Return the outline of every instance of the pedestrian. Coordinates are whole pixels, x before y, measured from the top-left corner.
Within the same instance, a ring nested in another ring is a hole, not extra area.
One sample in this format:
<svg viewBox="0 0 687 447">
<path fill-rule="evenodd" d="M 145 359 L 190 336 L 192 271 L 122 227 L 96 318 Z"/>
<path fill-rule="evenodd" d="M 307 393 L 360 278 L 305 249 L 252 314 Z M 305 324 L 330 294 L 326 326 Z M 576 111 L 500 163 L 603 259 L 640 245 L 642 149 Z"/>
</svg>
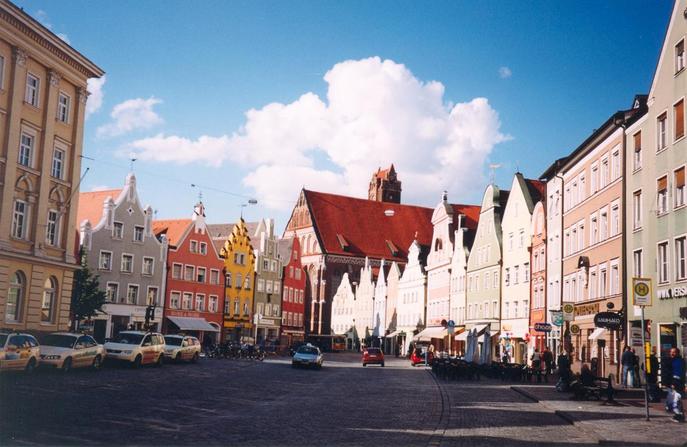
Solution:
<svg viewBox="0 0 687 447">
<path fill-rule="evenodd" d="M 537 383 L 541 383 L 541 357 L 537 347 L 535 348 L 533 353 L 531 357 L 531 367 L 533 372 L 537 377 Z"/>
<path fill-rule="evenodd" d="M 651 348 L 651 353 L 649 357 L 649 371 L 645 375 L 649 390 L 649 398 L 651 402 L 660 402 L 660 398 L 658 384 L 658 360 L 656 356 L 656 348 L 655 346 Z"/>
<path fill-rule="evenodd" d="M 549 350 L 548 346 L 545 346 L 543 351 L 542 356 L 544 362 L 545 370 L 545 380 L 548 384 L 548 378 L 551 373 L 552 375 L 553 365 L 553 353 Z"/>
<path fill-rule="evenodd" d="M 668 395 L 666 402 L 666 411 L 674 414 L 672 420 L 676 422 L 684 422 L 684 414 L 682 400 L 684 394 L 685 382 L 685 362 L 677 348 L 670 349 L 670 378 L 671 382 L 669 386 Z"/>
<path fill-rule="evenodd" d="M 571 370 L 570 359 L 563 350 L 558 357 L 557 362 L 559 374 L 559 380 L 556 386 L 557 390 L 562 392 L 567 391 L 570 384 L 571 378 Z"/>
<path fill-rule="evenodd" d="M 630 374 L 630 379 L 629 386 L 632 386 L 633 382 L 634 370 L 634 355 L 631 350 L 629 346 L 626 345 L 623 353 L 621 357 L 622 373 L 622 384 L 624 388 L 628 388 L 628 382 L 627 378 Z"/>
<path fill-rule="evenodd" d="M 634 376 L 633 384 L 635 388 L 640 388 L 641 386 L 641 379 L 639 369 L 640 371 L 639 364 L 639 358 L 634 348 L 631 349 L 633 356 L 633 378 Z"/>
</svg>

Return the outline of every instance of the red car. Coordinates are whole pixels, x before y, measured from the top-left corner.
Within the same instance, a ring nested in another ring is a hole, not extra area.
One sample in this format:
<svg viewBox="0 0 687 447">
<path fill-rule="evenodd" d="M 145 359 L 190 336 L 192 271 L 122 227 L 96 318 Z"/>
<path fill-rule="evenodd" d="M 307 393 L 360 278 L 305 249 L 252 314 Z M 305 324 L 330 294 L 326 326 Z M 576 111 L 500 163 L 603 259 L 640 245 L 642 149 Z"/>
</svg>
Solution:
<svg viewBox="0 0 687 447">
<path fill-rule="evenodd" d="M 383 367 L 385 366 L 384 359 L 384 354 L 379 348 L 375 348 L 371 347 L 372 348 L 367 348 L 363 351 L 362 364 L 363 368 L 369 364 L 379 364 Z"/>
<path fill-rule="evenodd" d="M 424 348 L 421 352 L 417 349 L 412 352 L 410 357 L 411 365 L 415 366 L 418 364 L 425 364 L 425 355 L 427 355 L 427 364 L 431 364 L 433 359 L 433 353 L 429 352 Z"/>
</svg>

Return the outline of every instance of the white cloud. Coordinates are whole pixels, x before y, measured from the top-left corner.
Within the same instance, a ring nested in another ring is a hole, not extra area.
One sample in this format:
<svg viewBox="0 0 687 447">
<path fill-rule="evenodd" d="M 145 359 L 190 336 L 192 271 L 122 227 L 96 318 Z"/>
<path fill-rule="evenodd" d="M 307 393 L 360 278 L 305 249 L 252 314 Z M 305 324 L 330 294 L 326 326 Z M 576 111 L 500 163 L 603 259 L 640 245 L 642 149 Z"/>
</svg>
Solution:
<svg viewBox="0 0 687 447">
<path fill-rule="evenodd" d="M 154 106 L 163 102 L 159 99 L 152 97 L 147 99 L 140 98 L 130 99 L 119 104 L 115 105 L 110 115 L 112 119 L 110 123 L 100 126 L 97 130 L 97 137 L 108 137 L 117 136 L 137 130 L 148 129 L 160 124 L 164 121 L 153 109 Z"/>
<path fill-rule="evenodd" d="M 511 138 L 501 133 L 498 115 L 486 98 L 476 98 L 468 102 L 453 105 L 444 99 L 444 86 L 437 81 L 424 82 L 416 78 L 404 65 L 374 57 L 367 59 L 337 63 L 324 77 L 328 85 L 326 102 L 313 93 L 306 93 L 290 104 L 272 103 L 260 109 L 247 111 L 245 124 L 229 135 L 203 136 L 195 140 L 162 134 L 135 141 L 126 149 L 135 151 L 139 159 L 183 163 L 198 162 L 218 167 L 225 162 L 237 163 L 249 171 L 242 184 L 255 190 L 258 199 L 276 209 L 289 209 L 298 191 L 302 187 L 365 197 L 370 176 L 374 169 L 394 163 L 403 185 L 405 203 L 434 203 L 443 189 L 453 190 L 452 201 L 472 194 L 475 184 L 481 184 L 485 161 L 495 145 Z M 323 156 L 331 166 L 324 170 L 316 166 Z"/>
<path fill-rule="evenodd" d="M 509 67 L 505 66 L 501 66 L 498 71 L 500 78 L 505 79 L 510 78 L 512 75 L 512 71 Z"/>
<path fill-rule="evenodd" d="M 48 29 L 54 32 L 52 23 L 51 23 L 48 15 L 46 11 L 42 10 L 38 10 L 35 15 L 35 18 L 44 26 Z M 65 33 L 55 33 L 57 37 L 66 42 L 67 44 L 71 44 L 70 40 Z"/>
<path fill-rule="evenodd" d="M 100 109 L 102 105 L 104 94 L 103 87 L 106 82 L 106 75 L 104 75 L 100 78 L 92 78 L 88 79 L 87 84 L 87 90 L 89 93 L 86 106 L 86 118 Z"/>
</svg>

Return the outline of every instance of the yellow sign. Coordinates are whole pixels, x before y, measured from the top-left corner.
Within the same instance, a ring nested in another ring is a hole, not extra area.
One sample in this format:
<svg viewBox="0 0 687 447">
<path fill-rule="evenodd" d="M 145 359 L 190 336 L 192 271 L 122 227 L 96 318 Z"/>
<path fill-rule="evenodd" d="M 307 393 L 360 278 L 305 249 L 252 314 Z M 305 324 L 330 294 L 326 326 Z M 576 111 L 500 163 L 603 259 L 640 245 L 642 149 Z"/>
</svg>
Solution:
<svg viewBox="0 0 687 447">
<path fill-rule="evenodd" d="M 580 327 L 576 324 L 572 324 L 570 327 L 570 331 L 572 335 L 577 335 L 580 331 Z"/>
<path fill-rule="evenodd" d="M 564 321 L 572 321 L 574 318 L 574 305 L 571 303 L 563 303 L 562 309 L 563 311 L 563 315 Z"/>
<path fill-rule="evenodd" d="M 633 280 L 633 305 L 638 306 L 651 306 L 652 302 L 652 296 L 651 291 L 652 287 L 651 278 L 638 278 L 634 277 Z"/>
</svg>

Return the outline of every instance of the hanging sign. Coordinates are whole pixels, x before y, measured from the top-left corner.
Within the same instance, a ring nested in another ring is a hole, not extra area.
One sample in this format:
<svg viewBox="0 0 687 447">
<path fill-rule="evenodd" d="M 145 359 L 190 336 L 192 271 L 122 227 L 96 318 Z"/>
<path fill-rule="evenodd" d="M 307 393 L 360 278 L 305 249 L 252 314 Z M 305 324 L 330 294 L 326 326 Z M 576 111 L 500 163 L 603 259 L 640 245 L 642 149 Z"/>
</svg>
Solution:
<svg viewBox="0 0 687 447">
<path fill-rule="evenodd" d="M 652 298 L 651 293 L 652 287 L 651 278 L 633 278 L 633 305 L 638 306 L 651 306 L 652 302 Z"/>
<path fill-rule="evenodd" d="M 574 317 L 574 305 L 571 303 L 563 303 L 562 309 L 563 313 L 563 317 L 564 321 L 573 321 Z"/>
<path fill-rule="evenodd" d="M 539 322 L 534 324 L 534 327 L 535 331 L 549 333 L 547 332 L 551 332 L 552 328 L 552 325 L 548 323 L 543 323 Z"/>
<path fill-rule="evenodd" d="M 562 326 L 564 321 L 563 318 L 563 312 L 561 311 L 550 311 L 551 318 L 552 322 L 552 324 L 558 327 Z"/>
<path fill-rule="evenodd" d="M 576 324 L 572 324 L 570 327 L 570 332 L 572 335 L 576 335 L 580 333 L 580 327 Z"/>
<path fill-rule="evenodd" d="M 612 330 L 618 330 L 622 323 L 622 319 L 619 313 L 612 312 L 599 312 L 594 317 L 594 323 L 596 327 L 609 329 Z"/>
</svg>

